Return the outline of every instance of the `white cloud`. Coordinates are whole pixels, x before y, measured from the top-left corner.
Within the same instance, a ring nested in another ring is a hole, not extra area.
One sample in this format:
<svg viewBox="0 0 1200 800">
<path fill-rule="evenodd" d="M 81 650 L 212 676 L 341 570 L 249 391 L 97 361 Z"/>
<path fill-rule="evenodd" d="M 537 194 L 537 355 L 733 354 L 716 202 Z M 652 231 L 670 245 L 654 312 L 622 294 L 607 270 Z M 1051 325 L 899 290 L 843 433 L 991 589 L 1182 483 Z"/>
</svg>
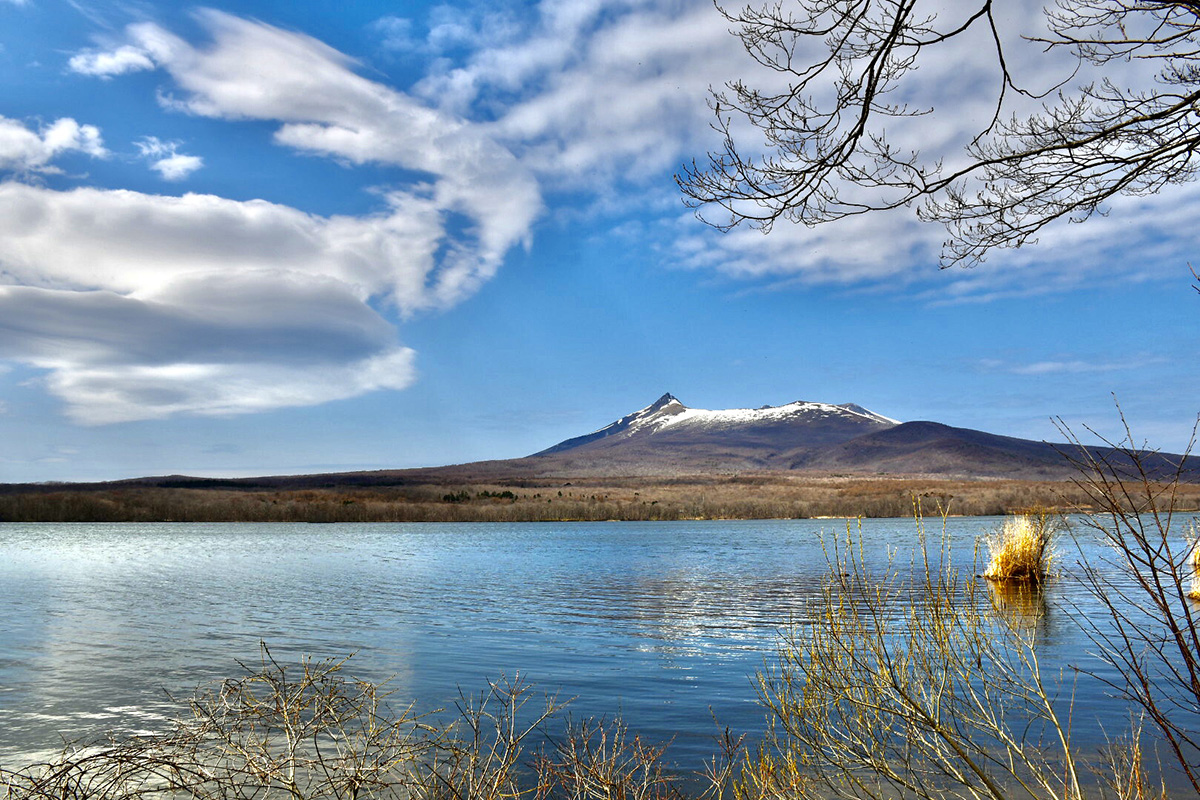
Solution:
<svg viewBox="0 0 1200 800">
<path fill-rule="evenodd" d="M 1078 360 L 1071 361 L 1044 361 L 1013 367 L 1010 371 L 1015 374 L 1026 375 L 1040 375 L 1070 373 L 1075 374 L 1117 371 L 1134 368 L 1134 365 L 1129 365 L 1102 363 L 1094 363 Z"/>
<path fill-rule="evenodd" d="M 72 118 L 61 118 L 38 131 L 32 130 L 19 121 L 0 116 L 0 170 L 11 170 L 17 172 L 53 172 L 58 170 L 49 163 L 56 157 L 67 152 L 80 152 L 92 157 L 101 158 L 108 156 L 99 129 L 91 125 L 81 125 Z"/>
<path fill-rule="evenodd" d="M 196 156 L 178 153 L 179 142 L 164 142 L 155 137 L 146 137 L 135 143 L 141 155 L 151 161 L 151 169 L 157 171 L 165 180 L 172 181 L 182 180 L 203 166 L 203 158 Z"/>
<path fill-rule="evenodd" d="M 179 197 L 83 188 L 63 192 L 9 181 L 0 187 L 0 265 L 17 283 L 58 288 L 105 289 L 126 294 L 152 290 L 186 275 L 214 271 L 233 274 L 246 270 L 276 272 L 282 280 L 291 275 L 326 276 L 352 286 L 361 300 L 386 295 L 405 311 L 434 307 L 441 301 L 443 278 L 437 256 L 439 248 L 451 247 L 440 224 L 439 213 L 429 198 L 399 193 L 389 196 L 390 209 L 377 215 L 358 217 L 312 215 L 267 201 L 234 201 L 210 195 L 188 194 Z"/>
<path fill-rule="evenodd" d="M 203 166 L 203 159 L 197 156 L 177 154 L 153 161 L 152 168 L 156 171 L 166 180 L 171 181 L 182 180 Z"/>
<path fill-rule="evenodd" d="M 914 264 L 935 268 L 937 248 L 941 238 L 941 230 L 920 223 L 903 212 L 848 218 L 837 223 L 813 229 L 780 224 L 768 236 L 754 229 L 739 227 L 726 234 L 721 234 L 696 222 L 690 213 L 681 217 L 672 245 L 679 263 L 687 267 L 710 270 L 736 278 L 757 281 L 765 280 L 798 279 L 809 285 L 839 285 L 872 284 L 903 279 L 912 272 Z"/>
<path fill-rule="evenodd" d="M 165 142 L 153 136 L 146 136 L 134 143 L 143 157 L 156 158 L 165 156 L 176 152 L 179 142 Z"/>
<path fill-rule="evenodd" d="M 66 403 L 71 418 L 94 424 L 181 414 L 249 413 L 275 407 L 318 403 L 384 388 L 401 389 L 413 380 L 412 352 L 396 343 L 395 329 L 368 305 L 372 297 L 389 296 L 406 309 L 436 304 L 435 254 L 443 243 L 433 207 L 413 197 L 396 197 L 391 212 L 369 217 L 319 217 L 262 201 L 241 202 L 203 195 L 172 197 L 90 189 L 65 192 L 11 182 L 0 185 L 0 276 L 16 286 L 0 287 L 0 356 L 50 371 L 45 385 Z"/>
<path fill-rule="evenodd" d="M 945 232 L 940 226 L 921 223 L 904 209 L 849 218 L 812 228 L 787 224 L 777 225 L 768 236 L 744 226 L 723 234 L 698 223 L 688 214 L 680 215 L 674 228 L 660 228 L 659 239 L 666 244 L 665 261 L 687 268 L 711 272 L 771 290 L 821 285 L 868 291 L 897 291 L 903 287 L 916 300 L 933 305 L 968 303 L 1069 292 L 1082 288 L 1165 280 L 1184 281 L 1183 266 L 1200 246 L 1200 228 L 1195 223 L 1193 208 L 1200 207 L 1200 186 L 1171 187 L 1156 195 L 1143 198 L 1118 198 L 1111 213 L 1079 225 L 1060 220 L 1042 231 L 1038 242 L 1021 249 L 995 251 L 983 265 L 970 269 L 937 269 L 938 254 Z"/>
<path fill-rule="evenodd" d="M 110 51 L 87 51 L 76 54 L 68 62 L 69 68 L 76 73 L 107 78 L 131 72 L 152 70 L 155 66 L 148 53 L 140 48 L 125 45 Z"/>
<path fill-rule="evenodd" d="M 49 371 L 44 383 L 77 421 L 95 424 L 187 414 L 231 414 L 324 402 L 382 388 L 401 389 L 414 379 L 413 352 L 397 343 L 395 330 L 372 307 L 381 300 L 404 312 L 448 307 L 470 294 L 498 268 L 509 248 L 526 240 L 542 207 L 537 182 L 508 151 L 473 124 L 354 73 L 355 62 L 313 38 L 213 11 L 197 14 L 213 40 L 200 48 L 153 23 L 128 27 L 127 41 L 112 50 L 83 52 L 70 61 L 74 71 L 104 77 L 153 66 L 168 71 L 179 92 L 162 100 L 171 109 L 234 121 L 248 119 L 278 122 L 277 143 L 352 164 L 399 166 L 422 175 L 413 183 L 380 191 L 381 211 L 363 216 L 318 216 L 280 204 L 189 194 L 178 197 L 89 188 L 58 191 L 11 181 L 0 186 L 0 283 L 0 342 L 0 356 Z M 180 178 L 201 165 L 200 158 L 178 152 L 179 144 L 147 136 L 136 145 L 166 179 Z"/>
<path fill-rule="evenodd" d="M 543 0 L 534 25 L 506 39 L 477 49 L 463 66 L 434 73 L 418 86 L 425 97 L 461 114 L 480 108 L 496 110 L 495 134 L 552 186 L 606 191 L 614 182 L 659 183 L 664 191 L 674 192 L 669 176 L 686 156 L 717 142 L 709 129 L 708 88 L 754 67 L 728 30 L 728 25 L 707 2 L 640 2 L 636 0 Z"/>
<path fill-rule="evenodd" d="M 104 424 L 161 418 L 176 414 L 233 415 L 289 407 L 314 405 L 354 397 L 374 390 L 407 388 L 414 378 L 412 350 L 400 348 L 357 362 L 330 364 L 319 370 L 291 367 L 274 363 L 239 365 L 215 363 L 121 366 L 81 367 L 53 372 L 47 383 L 50 390 L 67 401 L 67 414 L 80 424 Z"/>
</svg>

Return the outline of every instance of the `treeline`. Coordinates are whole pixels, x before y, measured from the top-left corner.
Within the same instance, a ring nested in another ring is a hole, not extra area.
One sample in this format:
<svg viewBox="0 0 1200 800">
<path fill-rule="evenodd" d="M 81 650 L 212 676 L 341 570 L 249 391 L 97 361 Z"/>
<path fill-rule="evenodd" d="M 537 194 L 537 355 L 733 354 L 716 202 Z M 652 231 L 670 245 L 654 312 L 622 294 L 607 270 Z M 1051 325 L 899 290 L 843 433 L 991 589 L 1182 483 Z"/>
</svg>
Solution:
<svg viewBox="0 0 1200 800">
<path fill-rule="evenodd" d="M 1088 496 L 1071 482 L 987 481 L 953 481 L 880 478 L 801 478 L 790 476 L 740 476 L 726 478 L 616 479 L 563 480 L 507 485 L 420 486 L 286 490 L 254 490 L 132 487 L 87 490 L 39 488 L 0 494 L 0 522 L 239 522 L 484 522 L 798 518 L 829 517 L 899 517 L 912 515 L 915 498 L 927 515 L 946 510 L 952 514 L 973 516 L 1010 514 L 1034 507 L 1088 511 Z M 1182 484 L 1177 487 L 1177 510 L 1200 510 L 1200 485 Z"/>
</svg>

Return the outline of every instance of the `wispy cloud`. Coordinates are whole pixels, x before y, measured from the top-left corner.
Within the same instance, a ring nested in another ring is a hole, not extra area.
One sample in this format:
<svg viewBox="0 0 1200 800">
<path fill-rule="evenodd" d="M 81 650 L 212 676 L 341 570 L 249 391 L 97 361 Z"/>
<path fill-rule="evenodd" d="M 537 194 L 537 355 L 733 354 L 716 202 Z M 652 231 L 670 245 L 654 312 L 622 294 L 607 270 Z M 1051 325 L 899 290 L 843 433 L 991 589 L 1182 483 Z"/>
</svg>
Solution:
<svg viewBox="0 0 1200 800">
<path fill-rule="evenodd" d="M 509 248 L 528 239 L 533 221 L 543 209 L 537 182 L 506 148 L 494 141 L 478 126 L 437 110 L 405 94 L 356 75 L 353 60 L 313 38 L 209 9 L 197 15 L 214 39 L 209 47 L 196 47 L 154 23 L 135 24 L 126 31 L 132 44 L 170 74 L 183 95 L 162 98 L 167 107 L 197 115 L 234 120 L 249 119 L 279 121 L 275 142 L 308 153 L 328 156 L 354 164 L 394 165 L 431 174 L 434 182 L 393 193 L 399 208 L 410 204 L 435 210 L 444 226 L 446 215 L 461 214 L 474 222 L 475 242 L 460 240 L 450 247 L 431 300 L 449 305 L 468 295 L 493 274 Z"/>
<path fill-rule="evenodd" d="M 409 19 L 389 15 L 375 20 L 370 26 L 371 31 L 380 37 L 381 44 L 385 49 L 406 52 L 419 51 L 424 49 L 424 42 L 415 36 L 413 22 Z"/>
<path fill-rule="evenodd" d="M 456 62 L 440 59 L 415 90 L 456 114 L 487 116 L 495 133 L 551 189 L 591 195 L 596 209 L 661 213 L 660 207 L 679 209 L 679 198 L 669 174 L 721 144 L 711 129 L 710 91 L 738 78 L 767 91 L 780 89 L 785 77 L 760 68 L 746 54 L 726 21 L 704 0 L 546 0 L 487 40 L 460 33 L 457 42 L 472 42 L 469 54 Z M 998 252 L 978 270 L 941 272 L 936 265 L 946 231 L 939 225 L 919 222 L 910 208 L 812 228 L 780 222 L 769 237 L 744 228 L 722 235 L 686 214 L 658 227 L 665 262 L 720 274 L 753 285 L 790 288 L 829 284 L 860 288 L 920 284 L 930 287 L 920 298 L 929 304 L 983 302 L 998 298 L 1069 291 L 1096 281 L 1132 281 L 1161 276 L 1195 247 L 1194 224 L 1173 227 L 1166 221 L 1194 210 L 1190 187 L 1170 187 L 1152 198 L 1119 198 L 1111 204 L 1112 215 L 1083 225 L 1057 224 L 1045 229 L 1039 243 L 1018 251 Z M 950 169 L 963 160 L 963 149 L 991 119 L 998 74 L 993 51 L 984 40 L 965 36 L 921 53 L 922 62 L 895 100 L 933 109 L 929 115 L 888 120 L 887 136 L 899 152 L 914 150 Z M 1075 64 L 1020 38 L 1040 33 L 1046 17 L 1038 0 L 1020 0 L 1002 22 L 1011 45 L 1008 67 L 1024 87 L 1039 91 L 1070 75 Z M 417 41 L 417 24 L 389 17 L 398 46 L 437 51 L 432 18 L 427 41 Z M 763 143 L 757 130 L 738 128 L 740 148 L 752 155 Z M 1006 113 L 1036 112 L 1039 103 L 1011 92 Z M 1112 63 L 1105 72 L 1116 79 L 1143 66 Z"/>
<path fill-rule="evenodd" d="M 1155 356 L 1149 356 L 1140 358 L 1112 361 L 1092 361 L 1081 359 L 1048 360 L 1029 363 L 1018 364 L 992 359 L 986 359 L 980 362 L 980 366 L 984 371 L 1030 376 L 1069 374 L 1105 373 L 1136 370 L 1155 365 L 1166 363 L 1167 359 Z"/>
<path fill-rule="evenodd" d="M 203 159 L 197 156 L 178 153 L 179 142 L 164 142 L 153 136 L 134 142 L 141 156 L 151 161 L 151 168 L 159 173 L 165 180 L 172 181 L 182 180 L 203 166 Z"/>
<path fill-rule="evenodd" d="M 624 183 L 656 184 L 665 192 L 675 192 L 669 176 L 686 156 L 717 140 L 709 129 L 708 89 L 755 67 L 729 32 L 727 22 L 706 2 L 599 0 L 545 0 L 530 17 L 517 20 L 480 20 L 477 34 L 431 19 L 428 48 L 436 50 L 448 41 L 471 44 L 471 53 L 458 66 L 436 67 L 416 89 L 431 101 L 462 115 L 483 111 L 496 117 L 493 129 L 549 186 L 602 194 Z"/>
</svg>

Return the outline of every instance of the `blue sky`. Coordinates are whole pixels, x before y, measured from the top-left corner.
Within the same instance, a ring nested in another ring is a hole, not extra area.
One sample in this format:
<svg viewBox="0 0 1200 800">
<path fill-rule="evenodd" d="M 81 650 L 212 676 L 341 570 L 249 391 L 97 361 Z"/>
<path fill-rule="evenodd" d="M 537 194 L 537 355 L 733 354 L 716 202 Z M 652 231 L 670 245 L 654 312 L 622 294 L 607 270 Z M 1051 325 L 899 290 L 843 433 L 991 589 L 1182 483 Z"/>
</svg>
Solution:
<svg viewBox="0 0 1200 800">
<path fill-rule="evenodd" d="M 1107 216 L 1046 230 L 1037 245 L 995 255 L 974 270 L 937 269 L 942 231 L 905 211 L 821 227 L 717 233 L 682 206 L 672 175 L 719 143 L 708 126 L 707 89 L 739 75 L 762 80 L 707 0 L 544 0 L 540 3 L 237 2 L 192 6 L 136 0 L 0 0 L 0 477 L 0 481 L 91 480 L 158 474 L 245 475 L 430 465 L 522 455 L 606 424 L 669 391 L 694 408 L 749 407 L 803 399 L 860 405 L 901 420 L 926 419 L 1034 439 L 1058 439 L 1051 417 L 1116 435 L 1115 394 L 1140 439 L 1170 451 L 1185 447 L 1200 406 L 1196 297 L 1188 268 L 1200 236 L 1197 185 L 1115 201 Z M 923 70 L 925 93 L 939 111 L 898 132 L 949 158 L 978 125 L 990 67 L 969 43 Z M 1038 3 L 1012 17 L 1014 29 L 1037 20 Z M 1018 54 L 1016 66 L 1036 75 L 1046 65 Z"/>
</svg>

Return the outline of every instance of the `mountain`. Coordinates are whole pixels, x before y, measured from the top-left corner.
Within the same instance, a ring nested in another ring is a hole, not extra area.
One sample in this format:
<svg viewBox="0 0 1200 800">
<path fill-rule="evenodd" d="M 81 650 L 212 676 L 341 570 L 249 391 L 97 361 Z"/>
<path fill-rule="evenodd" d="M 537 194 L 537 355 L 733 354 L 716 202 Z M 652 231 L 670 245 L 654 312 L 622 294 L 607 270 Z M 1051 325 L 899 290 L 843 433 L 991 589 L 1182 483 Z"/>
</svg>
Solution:
<svg viewBox="0 0 1200 800">
<path fill-rule="evenodd" d="M 568 439 L 523 459 L 493 463 L 534 475 L 653 476 L 742 472 L 790 472 L 913 475 L 965 478 L 1001 478 L 1068 480 L 1078 474 L 1070 459 L 1084 455 L 1078 446 L 1031 441 L 926 421 L 900 422 L 851 403 L 840 405 L 803 401 L 754 409 L 706 410 L 689 408 L 668 393 L 650 405 L 590 434 Z M 1170 475 L 1183 457 L 1155 454 L 1148 461 L 1157 475 Z M 1189 458 L 1185 478 L 1200 481 L 1200 459 Z M 1087 448 L 1092 455 L 1125 459 L 1107 448 Z"/>
<path fill-rule="evenodd" d="M 853 404 L 839 405 L 802 401 L 753 409 L 710 410 L 689 408 L 670 394 L 665 394 L 654 403 L 589 434 L 566 440 L 521 460 L 541 470 L 551 464 L 568 473 L 614 475 L 619 474 L 670 474 L 686 472 L 717 472 L 785 469 L 799 454 L 813 452 L 898 426 L 898 422 Z"/>
</svg>

